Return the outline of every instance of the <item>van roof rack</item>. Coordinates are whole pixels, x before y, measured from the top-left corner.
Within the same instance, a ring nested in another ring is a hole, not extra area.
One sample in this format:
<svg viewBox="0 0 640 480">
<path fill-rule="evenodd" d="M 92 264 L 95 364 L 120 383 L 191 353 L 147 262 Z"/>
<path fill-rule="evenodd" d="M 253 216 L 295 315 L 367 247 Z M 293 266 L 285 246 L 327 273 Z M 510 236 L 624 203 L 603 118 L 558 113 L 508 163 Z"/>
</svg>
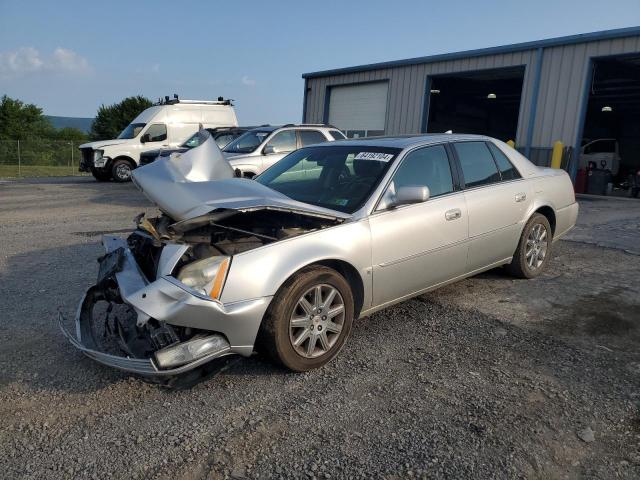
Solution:
<svg viewBox="0 0 640 480">
<path fill-rule="evenodd" d="M 225 99 L 221 96 L 216 100 L 199 100 L 179 99 L 178 95 L 174 94 L 172 99 L 168 95 L 163 98 L 159 98 L 159 99 L 156 105 L 163 105 L 186 104 L 193 104 L 216 105 L 226 105 L 233 106 L 232 99 Z"/>
</svg>

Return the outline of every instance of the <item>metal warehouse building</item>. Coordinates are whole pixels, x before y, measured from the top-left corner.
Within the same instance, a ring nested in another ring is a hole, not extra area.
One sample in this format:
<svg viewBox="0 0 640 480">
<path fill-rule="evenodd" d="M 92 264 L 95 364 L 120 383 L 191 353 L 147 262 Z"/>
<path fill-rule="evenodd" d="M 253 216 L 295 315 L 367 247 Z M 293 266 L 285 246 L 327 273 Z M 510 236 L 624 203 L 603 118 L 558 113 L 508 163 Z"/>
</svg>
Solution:
<svg viewBox="0 0 640 480">
<path fill-rule="evenodd" d="M 559 140 L 569 147 L 565 165 L 575 176 L 581 146 L 593 139 L 611 139 L 594 144 L 593 151 L 619 148 L 622 168 L 640 167 L 640 26 L 496 47 L 351 67 L 304 74 L 305 88 L 302 121 L 310 123 L 332 123 L 351 137 L 453 131 L 457 133 L 481 133 L 505 140 L 514 140 L 517 148 L 539 165 L 549 164 L 553 143 Z"/>
</svg>

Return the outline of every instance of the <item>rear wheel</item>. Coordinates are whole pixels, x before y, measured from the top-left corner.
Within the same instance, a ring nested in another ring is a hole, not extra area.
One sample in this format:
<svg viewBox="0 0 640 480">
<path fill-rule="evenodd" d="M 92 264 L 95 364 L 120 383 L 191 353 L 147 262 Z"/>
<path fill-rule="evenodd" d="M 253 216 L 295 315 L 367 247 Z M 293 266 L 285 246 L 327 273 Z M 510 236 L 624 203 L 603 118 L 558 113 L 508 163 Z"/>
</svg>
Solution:
<svg viewBox="0 0 640 480">
<path fill-rule="evenodd" d="M 131 180 L 131 174 L 133 169 L 131 163 L 127 160 L 123 159 L 119 159 L 114 161 L 111 170 L 111 175 L 116 182 L 126 182 Z"/>
<path fill-rule="evenodd" d="M 354 314 L 353 296 L 349 285 L 345 279 L 335 271 L 323 266 L 313 266 L 305 269 L 298 273 L 281 288 L 273 299 L 272 304 L 264 319 L 261 331 L 261 343 L 274 361 L 294 371 L 302 372 L 321 367 L 333 359 L 343 346 L 350 332 Z"/>
<path fill-rule="evenodd" d="M 541 274 L 547 266 L 551 254 L 552 231 L 549 222 L 545 216 L 536 212 L 529 220 L 524 228 L 517 248 L 511 263 L 505 267 L 508 272 L 513 275 L 520 278 L 534 278 Z"/>
</svg>

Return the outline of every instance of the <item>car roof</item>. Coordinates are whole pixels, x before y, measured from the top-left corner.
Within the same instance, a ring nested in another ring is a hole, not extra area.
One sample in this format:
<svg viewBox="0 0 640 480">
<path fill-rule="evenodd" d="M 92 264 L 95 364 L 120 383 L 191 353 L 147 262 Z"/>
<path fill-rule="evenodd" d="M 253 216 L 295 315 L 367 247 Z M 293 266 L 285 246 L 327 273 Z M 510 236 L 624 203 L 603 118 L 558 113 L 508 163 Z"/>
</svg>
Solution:
<svg viewBox="0 0 640 480">
<path fill-rule="evenodd" d="M 253 127 L 250 131 L 265 131 L 272 132 L 276 130 L 283 129 L 300 129 L 323 130 L 338 130 L 337 128 L 330 125 L 308 124 L 285 124 L 283 125 L 266 125 L 257 127 Z"/>
<path fill-rule="evenodd" d="M 481 141 L 491 140 L 489 136 L 469 134 L 446 134 L 435 133 L 431 134 L 408 135 L 400 136 L 367 137 L 356 139 L 337 140 L 340 145 L 355 146 L 361 146 L 390 147 L 403 149 L 421 145 L 437 144 L 437 143 L 457 141 L 482 140 Z M 317 144 L 317 146 L 336 146 L 335 141 L 328 144 Z"/>
</svg>

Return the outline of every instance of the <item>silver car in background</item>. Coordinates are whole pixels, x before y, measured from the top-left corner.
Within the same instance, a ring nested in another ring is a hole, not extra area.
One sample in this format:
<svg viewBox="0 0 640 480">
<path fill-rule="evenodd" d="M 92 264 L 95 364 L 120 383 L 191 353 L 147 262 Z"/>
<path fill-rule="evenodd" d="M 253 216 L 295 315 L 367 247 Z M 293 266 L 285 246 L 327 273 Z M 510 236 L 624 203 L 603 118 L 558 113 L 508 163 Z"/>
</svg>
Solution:
<svg viewBox="0 0 640 480">
<path fill-rule="evenodd" d="M 334 127 L 322 124 L 289 124 L 280 126 L 271 126 L 267 125 L 252 129 L 223 147 L 223 154 L 240 177 L 251 178 L 258 175 L 288 154 L 296 149 L 311 145 L 325 142 L 346 139 L 345 135 Z"/>
<path fill-rule="evenodd" d="M 571 181 L 565 171 L 537 167 L 504 143 L 484 136 L 443 134 L 412 137 L 348 140 L 305 147 L 290 154 L 253 180 L 232 177 L 227 169 L 223 180 L 209 181 L 203 173 L 192 174 L 193 167 L 158 161 L 134 172 L 134 182 L 164 213 L 156 219 L 139 218 L 139 227 L 127 240 L 111 237 L 103 239 L 107 253 L 101 260 L 98 283 L 89 289 L 78 310 L 75 335 L 62 328 L 73 344 L 96 361 L 121 369 L 153 377 L 176 375 L 228 354 L 250 355 L 260 349 L 278 363 L 298 372 L 323 366 L 338 354 L 348 337 L 354 319 L 447 284 L 502 265 L 516 277 L 531 278 L 541 274 L 550 260 L 551 245 L 574 226 L 578 212 Z M 94 314 L 99 302 L 125 310 L 113 321 Z M 115 346 L 104 348 L 104 339 L 111 339 Z"/>
</svg>

